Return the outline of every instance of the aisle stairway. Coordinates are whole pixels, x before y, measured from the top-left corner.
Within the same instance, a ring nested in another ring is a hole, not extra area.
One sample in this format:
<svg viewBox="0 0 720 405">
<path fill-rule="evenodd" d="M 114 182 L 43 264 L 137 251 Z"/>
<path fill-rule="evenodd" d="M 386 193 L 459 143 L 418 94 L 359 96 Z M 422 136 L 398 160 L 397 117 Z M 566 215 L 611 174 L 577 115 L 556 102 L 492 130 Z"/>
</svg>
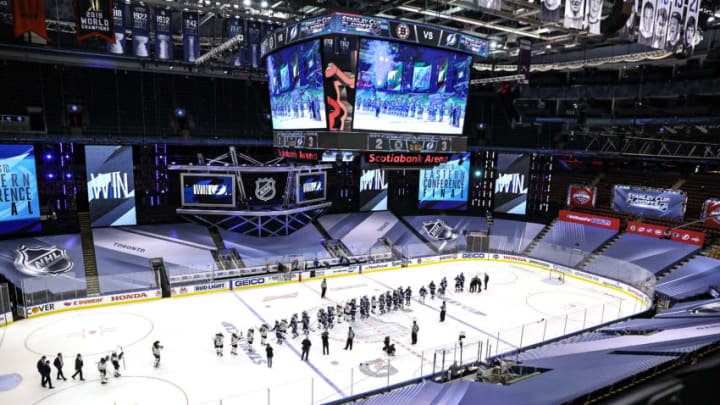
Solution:
<svg viewBox="0 0 720 405">
<path fill-rule="evenodd" d="M 522 253 L 523 255 L 528 256 L 533 249 L 537 246 L 542 239 L 550 230 L 555 224 L 558 220 L 556 217 L 553 221 L 546 225 L 544 229 L 540 232 Z"/>
<path fill-rule="evenodd" d="M 586 256 L 583 260 L 576 265 L 576 268 L 581 269 L 585 267 L 589 263 L 597 257 L 599 256 L 618 240 L 623 233 L 619 232 L 596 250 L 590 254 Z"/>
<path fill-rule="evenodd" d="M 88 296 L 92 296 L 100 294 L 96 261 L 93 236 L 88 212 L 78 212 L 78 220 L 80 228 L 81 241 L 87 288 L 87 292 Z"/>
</svg>

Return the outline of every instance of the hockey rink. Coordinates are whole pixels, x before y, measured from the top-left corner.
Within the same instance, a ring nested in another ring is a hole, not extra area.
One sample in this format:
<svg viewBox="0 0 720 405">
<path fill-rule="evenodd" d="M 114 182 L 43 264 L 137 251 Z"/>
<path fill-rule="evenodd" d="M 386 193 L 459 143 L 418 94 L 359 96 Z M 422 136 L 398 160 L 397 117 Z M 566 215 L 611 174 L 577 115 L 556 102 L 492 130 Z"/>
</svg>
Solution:
<svg viewBox="0 0 720 405">
<path fill-rule="evenodd" d="M 0 330 L 0 404 L 149 405 L 222 404 L 299 404 L 322 403 L 425 375 L 457 361 L 465 363 L 536 343 L 645 310 L 643 306 L 630 296 L 608 288 L 568 277 L 564 283 L 549 278 L 546 270 L 513 263 L 468 261 L 435 264 L 328 279 L 327 299 L 320 299 L 320 280 L 249 289 L 66 312 L 18 322 Z M 373 296 L 392 288 L 412 286 L 413 299 L 409 308 L 352 322 L 356 335 L 353 351 L 343 351 L 348 325 L 345 321 L 330 330 L 330 355 L 324 357 L 316 319 L 317 310 L 354 297 Z M 269 324 L 307 310 L 315 330 L 309 335 L 312 343 L 308 362 L 300 361 L 302 337 L 277 345 L 273 334 L 268 335 L 275 352 L 272 369 L 268 367 L 257 329 L 262 322 Z M 43 353 L 52 361 L 59 351 L 64 354 L 66 381 L 56 381 L 53 367 L 54 390 L 42 389 L 35 363 Z M 126 354 L 120 378 L 109 377 L 109 383 L 101 386 L 96 365 L 98 358 L 122 346 Z M 419 301 L 417 290 L 432 280 L 437 284 L 444 275 L 448 280 L 446 322 L 439 323 L 440 299 Z M 230 356 L 229 335 L 237 329 L 245 335 L 251 326 L 256 330 L 252 352 L 243 339 L 238 356 Z M 488 289 L 477 295 L 467 291 L 470 278 L 486 272 L 490 278 Z M 72 381 L 73 361 L 77 352 L 85 355 L 85 382 Z M 150 345 L 158 339 L 164 347 L 160 368 L 154 369 Z M 217 358 L 212 341 L 216 332 L 225 333 L 225 355 Z M 396 356 L 389 358 L 382 350 L 382 340 L 388 334 L 397 348 Z M 466 277 L 466 292 L 454 293 L 454 277 L 462 271 Z M 417 345 L 410 345 L 410 329 L 414 319 L 420 327 Z M 467 335 L 461 347 L 457 344 L 460 333 Z"/>
</svg>

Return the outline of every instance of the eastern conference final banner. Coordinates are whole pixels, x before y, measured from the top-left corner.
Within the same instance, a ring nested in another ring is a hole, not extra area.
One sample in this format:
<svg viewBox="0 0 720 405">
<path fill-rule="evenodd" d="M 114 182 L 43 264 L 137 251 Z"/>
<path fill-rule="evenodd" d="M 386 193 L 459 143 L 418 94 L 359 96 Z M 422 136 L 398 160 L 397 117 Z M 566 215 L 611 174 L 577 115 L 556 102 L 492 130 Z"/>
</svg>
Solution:
<svg viewBox="0 0 720 405">
<path fill-rule="evenodd" d="M 15 232 L 31 232 L 40 230 L 40 212 L 34 151 L 34 147 L 30 145 L 0 145 L 0 224 L 0 234 Z"/>
</svg>

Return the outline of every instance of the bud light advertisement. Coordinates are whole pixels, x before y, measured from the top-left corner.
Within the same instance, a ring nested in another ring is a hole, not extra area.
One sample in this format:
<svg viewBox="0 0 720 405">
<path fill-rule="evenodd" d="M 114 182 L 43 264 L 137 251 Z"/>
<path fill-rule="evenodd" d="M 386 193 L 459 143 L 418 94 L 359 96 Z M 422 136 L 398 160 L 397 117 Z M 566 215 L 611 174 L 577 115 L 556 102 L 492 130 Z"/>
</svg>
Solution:
<svg viewBox="0 0 720 405">
<path fill-rule="evenodd" d="M 16 232 L 32 232 L 40 230 L 40 212 L 35 162 L 34 149 L 33 145 L 0 145 L 0 234 Z"/>
<path fill-rule="evenodd" d="M 235 207 L 235 175 L 229 175 L 197 174 L 181 173 L 182 193 L 182 205 L 188 207 Z"/>
<path fill-rule="evenodd" d="M 131 146 L 85 146 L 86 160 L 87 187 L 91 227 L 136 225 L 135 193 L 133 171 L 133 155 Z"/>
<path fill-rule="evenodd" d="M 326 199 L 326 172 L 319 172 L 317 173 L 298 173 L 296 182 L 297 186 L 297 200 L 298 204 L 322 201 Z"/>
<path fill-rule="evenodd" d="M 495 181 L 494 212 L 522 215 L 526 215 L 527 196 L 529 181 L 529 169 L 531 156 L 527 154 L 498 154 L 498 176 Z"/>
<path fill-rule="evenodd" d="M 619 212 L 623 212 L 646 217 L 651 217 L 664 218 L 676 220 L 682 220 L 684 217 L 687 198 L 685 193 L 681 190 L 661 189 L 639 187 L 624 185 L 615 185 L 613 188 L 612 209 Z"/>
<path fill-rule="evenodd" d="M 454 154 L 449 161 L 438 165 L 430 169 L 424 169 L 420 170 L 419 189 L 419 203 L 418 208 L 425 209 L 467 210 L 467 205 L 470 165 L 470 153 Z"/>
</svg>

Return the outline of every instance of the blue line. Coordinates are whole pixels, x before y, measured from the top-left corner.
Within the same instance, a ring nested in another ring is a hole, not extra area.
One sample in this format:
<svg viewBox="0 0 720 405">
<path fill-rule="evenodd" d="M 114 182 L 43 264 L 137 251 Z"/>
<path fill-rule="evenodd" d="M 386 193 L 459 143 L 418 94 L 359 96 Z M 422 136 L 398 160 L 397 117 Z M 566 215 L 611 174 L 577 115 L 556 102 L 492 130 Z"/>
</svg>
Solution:
<svg viewBox="0 0 720 405">
<path fill-rule="evenodd" d="M 493 335 L 466 322 L 453 316 L 446 314 L 446 317 L 450 318 L 464 325 L 482 333 L 492 338 L 497 339 L 497 335 Z M 364 276 L 375 282 L 383 286 L 391 291 L 395 290 L 393 288 L 371 277 L 366 275 Z M 415 298 L 411 298 L 416 302 L 427 307 L 436 311 L 436 312 L 440 312 L 440 310 L 434 307 L 424 303 L 420 301 Z M 502 342 L 514 348 L 518 347 L 502 339 L 498 339 Z"/>
<path fill-rule="evenodd" d="M 332 382 L 319 370 L 308 360 L 303 362 L 306 364 L 318 375 L 342 397 L 344 398 L 346 395 Z M 257 312 L 246 302 L 236 293 L 232 294 L 253 313 L 261 322 L 265 324 L 267 323 L 258 312 Z M 294 348 L 290 342 L 286 340 L 287 345 L 300 359 L 302 355 Z"/>
</svg>

